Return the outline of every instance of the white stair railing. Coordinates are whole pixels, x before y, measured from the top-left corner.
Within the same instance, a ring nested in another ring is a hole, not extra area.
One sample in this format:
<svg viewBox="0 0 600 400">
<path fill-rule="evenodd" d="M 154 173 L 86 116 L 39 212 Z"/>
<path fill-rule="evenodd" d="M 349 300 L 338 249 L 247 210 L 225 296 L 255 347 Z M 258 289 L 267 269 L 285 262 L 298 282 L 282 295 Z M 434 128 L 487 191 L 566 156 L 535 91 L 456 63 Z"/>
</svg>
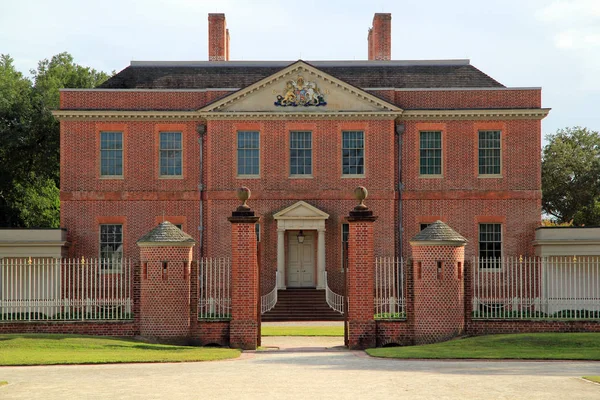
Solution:
<svg viewBox="0 0 600 400">
<path fill-rule="evenodd" d="M 326 299 L 327 303 L 333 310 L 338 312 L 342 314 L 344 313 L 344 300 L 343 296 L 336 293 L 331 290 L 328 284 L 327 273 L 325 270 L 324 275 L 325 275 L 324 279 L 326 284 Z"/>
<path fill-rule="evenodd" d="M 274 308 L 277 302 L 278 298 L 277 281 L 278 283 L 278 272 L 276 272 L 275 283 L 274 287 L 268 294 L 261 296 L 261 315 L 269 311 Z"/>
</svg>

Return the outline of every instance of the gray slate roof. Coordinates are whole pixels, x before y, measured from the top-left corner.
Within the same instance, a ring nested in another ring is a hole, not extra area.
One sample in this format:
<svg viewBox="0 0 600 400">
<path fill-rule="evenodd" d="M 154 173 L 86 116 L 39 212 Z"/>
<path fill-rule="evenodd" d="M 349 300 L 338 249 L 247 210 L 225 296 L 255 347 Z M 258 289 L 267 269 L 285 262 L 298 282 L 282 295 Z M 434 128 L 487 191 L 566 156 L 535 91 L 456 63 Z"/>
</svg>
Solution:
<svg viewBox="0 0 600 400">
<path fill-rule="evenodd" d="M 189 235 L 184 232 L 168 221 L 164 221 L 157 226 L 137 241 L 137 243 L 160 242 L 168 242 L 185 243 L 183 242 L 195 243 L 195 240 Z"/>
<path fill-rule="evenodd" d="M 455 242 L 460 243 L 466 243 L 467 241 L 464 237 L 452 229 L 451 227 L 439 220 L 433 223 L 419 233 L 411 239 L 411 242 L 424 241 L 424 242 L 433 241 Z"/>
<path fill-rule="evenodd" d="M 370 61 L 322 61 L 309 63 L 322 71 L 359 88 L 491 88 L 504 86 L 464 60 L 452 61 L 388 61 L 384 62 Z M 248 86 L 281 70 L 294 62 L 231 62 L 135 62 L 102 84 L 97 88 L 114 89 L 203 89 L 226 88 L 240 89 Z"/>
</svg>

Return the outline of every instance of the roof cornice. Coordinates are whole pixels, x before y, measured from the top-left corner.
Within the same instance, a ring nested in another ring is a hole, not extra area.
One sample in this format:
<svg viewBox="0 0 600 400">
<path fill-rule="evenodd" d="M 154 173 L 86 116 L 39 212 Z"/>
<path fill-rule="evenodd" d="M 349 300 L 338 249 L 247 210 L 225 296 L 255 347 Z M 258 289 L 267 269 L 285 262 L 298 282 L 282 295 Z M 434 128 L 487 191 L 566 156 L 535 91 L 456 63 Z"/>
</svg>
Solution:
<svg viewBox="0 0 600 400">
<path fill-rule="evenodd" d="M 58 120 L 85 120 L 89 119 L 104 120 L 196 120 L 202 117 L 195 111 L 154 111 L 132 110 L 128 111 L 118 110 L 55 110 L 51 112 Z"/>
<path fill-rule="evenodd" d="M 397 119 L 406 121 L 417 120 L 473 120 L 496 119 L 504 120 L 515 119 L 544 119 L 548 114 L 551 108 L 540 108 L 538 109 L 478 109 L 444 110 L 410 110 L 388 111 L 367 111 L 303 112 L 225 112 L 203 111 L 164 111 L 130 110 L 126 111 L 120 110 L 56 110 L 51 113 L 59 120 L 207 120 L 271 119 L 309 119 L 313 120 L 324 119 Z"/>
<path fill-rule="evenodd" d="M 198 115 L 208 120 L 230 120 L 249 119 L 253 120 L 262 119 L 272 120 L 299 119 L 318 120 L 323 119 L 395 119 L 401 115 L 401 111 L 380 111 L 382 112 L 374 111 L 351 111 L 347 112 L 339 111 L 334 112 L 246 112 L 202 112 Z"/>
<path fill-rule="evenodd" d="M 398 119 L 405 120 L 463 120 L 496 119 L 506 120 L 507 119 L 542 119 L 546 117 L 551 109 L 549 108 L 538 108 L 534 109 L 470 109 L 448 110 L 404 110 Z"/>
</svg>

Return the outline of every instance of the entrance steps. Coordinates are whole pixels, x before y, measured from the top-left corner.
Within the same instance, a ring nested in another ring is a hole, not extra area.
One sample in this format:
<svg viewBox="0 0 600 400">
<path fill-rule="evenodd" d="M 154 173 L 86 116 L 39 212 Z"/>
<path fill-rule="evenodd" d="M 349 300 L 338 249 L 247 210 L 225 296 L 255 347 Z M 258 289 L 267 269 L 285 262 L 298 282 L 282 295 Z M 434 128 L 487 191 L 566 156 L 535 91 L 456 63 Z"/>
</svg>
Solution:
<svg viewBox="0 0 600 400">
<path fill-rule="evenodd" d="M 274 308 L 262 315 L 262 321 L 266 322 L 275 321 L 343 321 L 343 315 L 331 309 L 326 301 L 325 290 L 321 290 L 302 288 L 288 288 L 287 290 L 278 290 L 278 300 Z"/>
</svg>

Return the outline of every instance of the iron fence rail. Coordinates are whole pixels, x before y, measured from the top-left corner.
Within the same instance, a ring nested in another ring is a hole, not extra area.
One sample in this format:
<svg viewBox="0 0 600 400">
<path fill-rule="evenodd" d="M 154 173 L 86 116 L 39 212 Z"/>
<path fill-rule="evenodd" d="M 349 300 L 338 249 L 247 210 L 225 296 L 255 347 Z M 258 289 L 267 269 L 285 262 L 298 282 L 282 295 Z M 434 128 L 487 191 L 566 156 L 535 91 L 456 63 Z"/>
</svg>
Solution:
<svg viewBox="0 0 600 400">
<path fill-rule="evenodd" d="M 327 273 L 325 270 L 324 277 L 326 289 L 326 301 L 330 308 L 340 313 L 340 314 L 344 314 L 344 296 L 336 293 L 329 287 Z"/>
<path fill-rule="evenodd" d="M 198 320 L 231 319 L 231 260 L 228 258 L 213 258 L 205 257 L 198 260 Z"/>
<path fill-rule="evenodd" d="M 379 257 L 375 259 L 375 319 L 402 319 L 406 318 L 406 301 L 404 292 L 405 274 L 405 263 L 401 258 L 393 257 Z"/>
</svg>

